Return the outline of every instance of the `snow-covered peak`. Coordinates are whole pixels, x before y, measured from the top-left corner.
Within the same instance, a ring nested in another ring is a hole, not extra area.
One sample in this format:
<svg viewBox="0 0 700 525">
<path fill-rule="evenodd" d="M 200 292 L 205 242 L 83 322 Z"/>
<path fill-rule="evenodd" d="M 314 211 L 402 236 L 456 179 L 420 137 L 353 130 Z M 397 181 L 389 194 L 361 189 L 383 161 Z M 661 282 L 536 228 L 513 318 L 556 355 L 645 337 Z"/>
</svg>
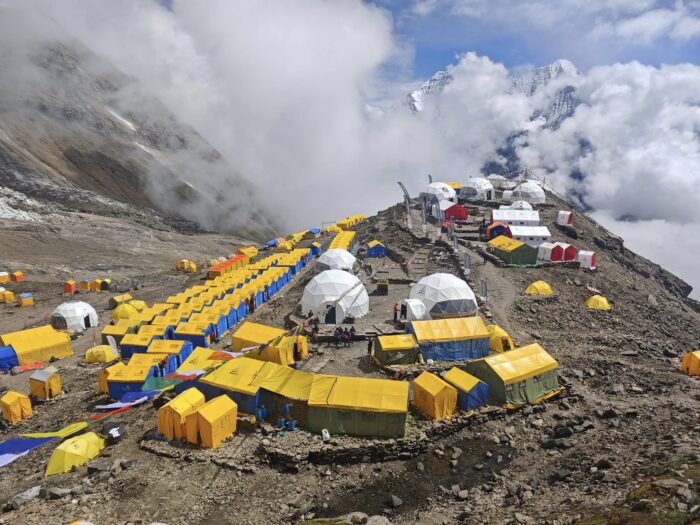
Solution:
<svg viewBox="0 0 700 525">
<path fill-rule="evenodd" d="M 565 59 L 559 59 L 550 64 L 522 74 L 512 75 L 513 86 L 515 90 L 527 95 L 532 95 L 539 89 L 547 85 L 551 80 L 563 77 L 569 77 L 573 78 L 579 76 L 580 73 L 573 63 Z"/>
<path fill-rule="evenodd" d="M 417 89 L 407 95 L 407 103 L 411 110 L 415 112 L 420 112 L 423 110 L 426 97 L 441 93 L 447 84 L 448 85 L 454 78 L 445 71 L 438 71 L 435 75 L 425 82 Z"/>
</svg>

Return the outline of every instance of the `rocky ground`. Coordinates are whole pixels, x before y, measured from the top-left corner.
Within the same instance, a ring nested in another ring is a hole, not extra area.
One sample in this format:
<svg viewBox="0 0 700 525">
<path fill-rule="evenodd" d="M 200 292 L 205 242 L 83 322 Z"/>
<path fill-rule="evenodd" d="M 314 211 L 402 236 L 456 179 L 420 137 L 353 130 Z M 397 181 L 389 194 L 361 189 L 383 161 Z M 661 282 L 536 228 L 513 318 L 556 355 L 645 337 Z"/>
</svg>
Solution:
<svg viewBox="0 0 700 525">
<path fill-rule="evenodd" d="M 119 523 L 218 524 L 296 523 L 303 520 L 384 523 L 490 523 L 683 524 L 698 519 L 700 400 L 698 381 L 677 372 L 681 351 L 699 347 L 700 316 L 682 281 L 625 249 L 623 242 L 576 212 L 574 245 L 599 251 L 599 269 L 593 272 L 562 266 L 520 269 L 500 267 L 479 257 L 480 244 L 467 233 L 456 257 L 445 243 L 421 237 L 417 210 L 413 210 L 415 231 L 409 232 L 401 225 L 402 207 L 395 206 L 357 226 L 361 242 L 376 238 L 388 245 L 390 258 L 364 267 L 360 274 L 370 293 L 371 315 L 357 323 L 358 333 L 371 335 L 392 330 L 391 305 L 408 294 L 410 283 L 434 271 L 451 271 L 463 276 L 462 253 L 470 253 L 472 266 L 467 278 L 476 291 L 482 279 L 488 284 L 488 300 L 482 307 L 484 317 L 505 327 L 520 345 L 537 341 L 558 360 L 565 392 L 543 404 L 514 411 L 491 407 L 469 417 L 461 415 L 437 424 L 411 410 L 408 436 L 400 440 L 369 440 L 334 436 L 329 444 L 302 429 L 281 435 L 268 424 L 256 429 L 243 420 L 236 435 L 215 451 L 164 443 L 154 435 L 157 400 L 114 417 L 127 433 L 122 441 L 105 449 L 102 457 L 69 474 L 43 479 L 43 471 L 53 446 L 48 445 L 2 469 L 0 480 L 1 523 L 65 523 L 80 518 L 99 524 Z M 38 222 L 2 223 L 0 244 L 16 246 L 5 266 L 26 268 L 30 280 L 21 286 L 36 292 L 39 304 L 31 310 L 1 306 L 1 332 L 39 323 L 62 300 L 59 283 L 65 278 L 108 274 L 140 285 L 134 296 L 152 302 L 203 277 L 180 274 L 171 269 L 176 258 L 224 255 L 241 240 L 221 236 L 150 230 L 134 222 L 80 214 Z M 2 433 L 2 438 L 24 432 L 52 430 L 94 413 L 92 407 L 105 399 L 95 393 L 97 368 L 83 364 L 80 357 L 93 341 L 90 331 L 72 344 L 77 356 L 56 363 L 64 379 L 65 394 L 36 408 L 35 416 Z M 311 343 L 311 357 L 301 368 L 330 373 L 386 377 L 367 357 L 365 340 L 343 349 L 322 341 Z M 253 320 L 280 326 L 291 323 L 304 285 L 316 271 L 311 264 L 285 291 L 253 314 Z M 541 209 L 542 218 L 559 241 L 570 238 L 553 224 L 558 210 L 569 208 L 552 196 L 551 205 Z M 524 296 L 523 289 L 536 278 L 550 282 L 555 296 L 541 299 Z M 582 304 L 595 288 L 611 300 L 612 312 L 589 311 Z M 27 374 L 0 377 L 1 384 L 26 391 Z M 105 320 L 108 293 L 85 295 Z M 391 280 L 389 296 L 375 295 L 377 277 Z M 474 206 L 470 209 L 474 226 L 489 206 Z"/>
</svg>

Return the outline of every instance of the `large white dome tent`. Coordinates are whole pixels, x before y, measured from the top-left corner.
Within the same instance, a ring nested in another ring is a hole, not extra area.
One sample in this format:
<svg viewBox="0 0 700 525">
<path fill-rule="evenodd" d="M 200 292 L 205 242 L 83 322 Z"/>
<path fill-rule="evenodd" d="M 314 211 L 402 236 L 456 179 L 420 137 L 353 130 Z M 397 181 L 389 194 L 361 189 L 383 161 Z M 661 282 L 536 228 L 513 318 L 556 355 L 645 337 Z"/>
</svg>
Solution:
<svg viewBox="0 0 700 525">
<path fill-rule="evenodd" d="M 306 315 L 310 312 L 318 316 L 321 322 L 333 324 L 342 323 L 345 318 L 361 318 L 369 312 L 369 297 L 363 284 L 357 277 L 345 271 L 335 269 L 324 271 L 314 277 L 306 286 L 302 295 L 301 302 L 302 313 Z"/>
<path fill-rule="evenodd" d="M 317 263 L 318 268 L 322 271 L 332 269 L 338 269 L 352 272 L 356 259 L 351 253 L 346 250 L 338 248 L 332 248 L 321 254 Z"/>
<path fill-rule="evenodd" d="M 499 205 L 499 209 L 522 210 L 533 210 L 533 206 L 529 203 L 521 200 L 513 201 L 510 205 Z"/>
<path fill-rule="evenodd" d="M 522 200 L 532 204 L 538 204 L 545 203 L 546 199 L 545 193 L 542 187 L 534 181 L 529 180 L 522 182 L 511 191 L 503 191 L 503 200 L 512 202 L 515 201 Z"/>
<path fill-rule="evenodd" d="M 57 330 L 64 330 L 70 333 L 81 332 L 88 328 L 98 326 L 98 316 L 94 308 L 88 303 L 81 301 L 70 301 L 61 304 L 54 310 L 50 317 L 50 325 Z"/>
<path fill-rule="evenodd" d="M 481 177 L 474 177 L 467 180 L 459 191 L 459 195 L 460 199 L 469 200 L 493 200 L 495 197 L 495 189 L 489 180 Z"/>
<path fill-rule="evenodd" d="M 426 308 L 429 317 L 433 319 L 474 315 L 478 308 L 475 295 L 467 283 L 452 274 L 442 273 L 435 273 L 422 278 L 413 286 L 409 295 L 410 299 L 418 299 L 422 301 Z"/>
<path fill-rule="evenodd" d="M 457 195 L 453 187 L 441 182 L 432 182 L 423 188 L 420 195 L 434 201 L 446 200 L 455 201 Z"/>
</svg>

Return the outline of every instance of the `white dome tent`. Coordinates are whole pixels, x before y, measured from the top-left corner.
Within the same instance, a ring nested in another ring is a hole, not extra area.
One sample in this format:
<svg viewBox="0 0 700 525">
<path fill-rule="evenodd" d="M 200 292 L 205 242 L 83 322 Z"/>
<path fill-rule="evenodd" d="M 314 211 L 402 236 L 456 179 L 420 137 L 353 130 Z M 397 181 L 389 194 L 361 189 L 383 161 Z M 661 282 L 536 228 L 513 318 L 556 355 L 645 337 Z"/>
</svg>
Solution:
<svg viewBox="0 0 700 525">
<path fill-rule="evenodd" d="M 496 173 L 488 175 L 487 180 L 492 184 L 495 189 L 501 190 L 512 189 L 516 184 L 511 180 L 502 175 Z"/>
<path fill-rule="evenodd" d="M 511 191 L 505 191 L 503 194 L 503 200 L 509 201 L 514 202 L 512 201 L 522 200 L 532 204 L 538 204 L 545 203 L 546 199 L 545 193 L 541 186 L 533 181 L 529 180 L 521 183 L 514 189 Z"/>
<path fill-rule="evenodd" d="M 369 298 L 365 287 L 357 277 L 345 271 L 335 269 L 323 271 L 313 278 L 305 287 L 301 301 L 301 306 L 303 314 L 310 312 L 318 316 L 320 321 L 328 324 L 342 323 L 345 318 L 361 318 L 369 312 Z"/>
<path fill-rule="evenodd" d="M 499 209 L 521 210 L 525 210 L 529 211 L 533 210 L 533 206 L 529 203 L 522 200 L 518 200 L 513 202 L 509 205 L 503 205 L 499 206 Z"/>
<path fill-rule="evenodd" d="M 318 268 L 322 271 L 332 269 L 337 269 L 352 272 L 356 259 L 351 253 L 346 250 L 337 248 L 332 248 L 321 254 L 317 263 Z"/>
<path fill-rule="evenodd" d="M 96 312 L 90 304 L 80 301 L 70 301 L 59 305 L 53 312 L 50 317 L 50 325 L 57 330 L 64 330 L 70 333 L 81 332 L 88 328 L 98 326 L 98 317 Z"/>
<path fill-rule="evenodd" d="M 469 178 L 459 191 L 459 198 L 466 200 L 493 200 L 495 197 L 495 188 L 487 179 L 480 177 L 473 178 Z"/>
<path fill-rule="evenodd" d="M 428 313 L 426 308 L 423 302 L 419 299 L 412 299 L 410 298 L 403 301 L 406 307 L 406 321 L 420 320 L 424 320 L 429 319 Z"/>
<path fill-rule="evenodd" d="M 456 197 L 456 191 L 450 186 L 441 182 L 433 182 L 424 187 L 421 193 L 421 197 L 426 197 L 430 200 L 436 201 L 445 200 L 455 201 Z"/>
<path fill-rule="evenodd" d="M 478 308 L 475 295 L 467 283 L 452 274 L 442 273 L 435 273 L 422 278 L 411 290 L 409 299 L 419 299 L 425 306 L 429 318 L 436 319 L 436 318 L 457 317 L 476 314 Z"/>
</svg>

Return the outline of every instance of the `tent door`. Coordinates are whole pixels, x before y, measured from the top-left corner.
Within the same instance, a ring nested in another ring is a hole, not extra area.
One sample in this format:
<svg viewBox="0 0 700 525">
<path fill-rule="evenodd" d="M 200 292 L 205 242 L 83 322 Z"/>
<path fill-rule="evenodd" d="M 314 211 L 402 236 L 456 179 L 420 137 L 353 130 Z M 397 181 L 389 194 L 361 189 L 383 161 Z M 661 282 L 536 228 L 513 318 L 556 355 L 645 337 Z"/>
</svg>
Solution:
<svg viewBox="0 0 700 525">
<path fill-rule="evenodd" d="M 324 323 L 327 324 L 335 324 L 336 322 L 336 307 L 334 306 L 329 308 L 328 308 L 325 315 Z"/>
<path fill-rule="evenodd" d="M 91 327 L 91 324 L 89 315 L 88 315 L 84 317 L 84 325 L 86 329 Z"/>
<path fill-rule="evenodd" d="M 507 337 L 502 337 L 501 342 L 502 340 L 501 345 L 504 351 L 508 351 L 512 349 L 510 345 L 509 340 Z"/>
</svg>

